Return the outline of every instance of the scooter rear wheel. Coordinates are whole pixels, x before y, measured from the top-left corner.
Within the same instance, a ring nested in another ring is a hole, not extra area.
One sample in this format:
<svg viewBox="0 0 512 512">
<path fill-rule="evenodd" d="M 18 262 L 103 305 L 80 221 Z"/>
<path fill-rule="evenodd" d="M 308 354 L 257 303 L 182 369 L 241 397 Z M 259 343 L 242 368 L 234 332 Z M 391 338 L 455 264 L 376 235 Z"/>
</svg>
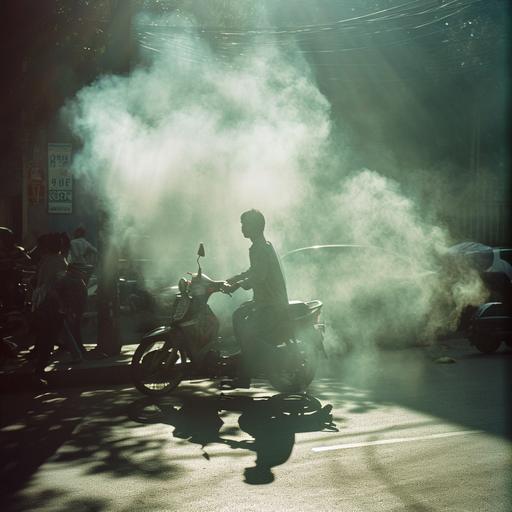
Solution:
<svg viewBox="0 0 512 512">
<path fill-rule="evenodd" d="M 144 340 L 137 348 L 132 358 L 131 367 L 133 381 L 136 388 L 141 392 L 150 396 L 162 396 L 168 394 L 179 385 L 183 377 L 183 373 L 181 365 L 184 360 L 180 351 L 175 347 L 167 347 L 165 340 Z"/>
<path fill-rule="evenodd" d="M 272 386 L 278 391 L 285 393 L 301 393 L 305 391 L 314 379 L 318 363 L 318 352 L 312 347 L 305 344 L 295 344 L 280 350 L 283 351 L 274 358 L 268 372 L 268 378 Z"/>
</svg>

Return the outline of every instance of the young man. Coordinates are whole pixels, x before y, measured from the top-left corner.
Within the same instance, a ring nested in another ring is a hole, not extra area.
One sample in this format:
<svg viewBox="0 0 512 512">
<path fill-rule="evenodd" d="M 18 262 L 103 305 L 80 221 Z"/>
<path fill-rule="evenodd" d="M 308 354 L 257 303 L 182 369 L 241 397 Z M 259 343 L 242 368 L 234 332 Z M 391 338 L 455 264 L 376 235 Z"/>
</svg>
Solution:
<svg viewBox="0 0 512 512">
<path fill-rule="evenodd" d="M 232 292 L 240 287 L 253 290 L 253 300 L 245 303 L 236 310 L 233 315 L 233 326 L 235 335 L 242 347 L 242 361 L 239 379 L 233 383 L 233 387 L 250 387 L 250 373 L 254 362 L 259 363 L 261 350 L 258 346 L 262 343 L 276 343 L 280 337 L 287 334 L 288 324 L 288 299 L 285 280 L 278 257 L 271 243 L 264 238 L 265 218 L 260 211 L 252 209 L 243 213 L 241 217 L 241 228 L 243 236 L 251 240 L 252 244 L 249 250 L 250 268 L 241 274 L 231 277 L 227 281 Z"/>
<path fill-rule="evenodd" d="M 85 238 L 86 231 L 82 226 L 75 229 L 73 234 L 73 238 L 70 242 L 68 262 L 73 264 L 85 267 L 89 264 L 90 257 L 96 257 L 98 252 L 96 248 Z"/>
</svg>

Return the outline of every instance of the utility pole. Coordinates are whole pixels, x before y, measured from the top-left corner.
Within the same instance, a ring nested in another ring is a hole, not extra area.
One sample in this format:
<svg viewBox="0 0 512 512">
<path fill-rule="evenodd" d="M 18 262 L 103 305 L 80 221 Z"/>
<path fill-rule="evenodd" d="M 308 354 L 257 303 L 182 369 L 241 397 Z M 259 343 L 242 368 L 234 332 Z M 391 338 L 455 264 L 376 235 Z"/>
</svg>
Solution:
<svg viewBox="0 0 512 512">
<path fill-rule="evenodd" d="M 97 305 L 98 317 L 98 323 L 97 344 L 100 351 L 110 356 L 118 355 L 121 350 L 121 342 L 119 328 L 119 313 L 118 280 L 119 275 L 118 266 L 118 250 L 113 235 L 111 218 L 104 204 L 101 204 L 98 211 L 98 250 L 99 254 L 98 273 L 98 301 Z"/>
<path fill-rule="evenodd" d="M 99 254 L 98 277 L 98 349 L 110 356 L 119 354 L 121 350 L 118 285 L 119 273 L 119 254 L 109 208 L 105 198 L 101 198 L 98 210 L 98 250 Z M 110 18 L 109 25 L 108 41 L 105 53 L 100 60 L 102 69 L 111 73 L 126 73 L 130 71 L 133 52 L 133 42 L 132 23 L 134 12 L 134 2 L 130 0 L 110 0 L 107 4 Z"/>
</svg>

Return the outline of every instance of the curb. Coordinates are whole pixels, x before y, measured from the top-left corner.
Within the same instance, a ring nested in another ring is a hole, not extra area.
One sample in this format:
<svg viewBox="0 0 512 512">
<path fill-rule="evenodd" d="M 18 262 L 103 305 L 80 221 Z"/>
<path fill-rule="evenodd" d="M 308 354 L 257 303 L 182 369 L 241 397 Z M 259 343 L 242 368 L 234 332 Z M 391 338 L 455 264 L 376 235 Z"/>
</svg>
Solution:
<svg viewBox="0 0 512 512">
<path fill-rule="evenodd" d="M 55 370 L 47 371 L 45 377 L 48 383 L 48 387 L 73 387 L 82 386 L 115 385 L 126 384 L 131 383 L 131 374 L 129 364 L 118 364 L 118 365 L 99 367 L 59 369 Z M 43 388 L 36 382 L 31 371 L 14 371 L 16 372 L 7 373 L 0 375 L 0 391 L 9 393 Z"/>
<path fill-rule="evenodd" d="M 120 355 L 105 359 L 89 360 L 76 364 L 58 361 L 50 364 L 45 373 L 45 378 L 48 383 L 48 387 L 66 387 L 131 384 L 131 373 L 130 364 L 134 349 L 133 345 L 124 346 Z M 36 389 L 40 390 L 45 388 L 35 379 L 31 364 L 20 361 L 20 365 L 7 370 L 0 371 L 0 391 L 10 393 Z"/>
</svg>

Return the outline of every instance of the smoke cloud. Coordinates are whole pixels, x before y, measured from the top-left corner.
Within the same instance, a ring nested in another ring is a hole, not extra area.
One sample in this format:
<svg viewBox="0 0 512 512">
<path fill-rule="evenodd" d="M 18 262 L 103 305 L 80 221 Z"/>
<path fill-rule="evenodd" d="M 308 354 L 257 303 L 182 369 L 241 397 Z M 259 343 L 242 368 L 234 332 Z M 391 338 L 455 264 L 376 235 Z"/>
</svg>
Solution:
<svg viewBox="0 0 512 512">
<path fill-rule="evenodd" d="M 329 106 L 310 78 L 306 64 L 292 55 L 283 55 L 273 48 L 256 49 L 238 62 L 221 63 L 199 37 L 179 35 L 175 44 L 170 43 L 167 51 L 155 54 L 150 65 L 136 69 L 129 77 L 107 76 L 81 91 L 69 111 L 75 132 L 84 142 L 83 150 L 76 158 L 74 168 L 77 173 L 92 173 L 94 182 L 112 210 L 117 232 L 121 233 L 126 225 L 133 225 L 150 237 L 144 254 L 165 266 L 173 266 L 187 254 L 194 255 L 197 244 L 202 240 L 217 264 L 226 270 L 234 264 L 233 250 L 244 253 L 244 244 L 239 234 L 239 215 L 248 207 L 259 207 L 271 220 L 271 229 L 283 225 L 288 213 L 301 206 L 309 185 L 307 176 L 313 174 L 324 144 L 329 134 Z M 192 50 L 201 60 L 192 62 L 188 57 Z"/>
<path fill-rule="evenodd" d="M 165 22 L 188 29 L 169 37 L 166 46 L 154 52 L 128 76 L 105 76 L 80 91 L 65 111 L 74 132 L 84 143 L 72 166 L 76 175 L 88 177 L 111 212 L 116 240 L 122 246 L 133 232 L 148 236 L 143 245 L 135 245 L 135 256 L 147 258 L 153 263 L 144 270 L 148 276 L 161 275 L 172 281 L 195 268 L 195 252 L 200 241 L 206 245 L 205 272 L 215 278 L 225 278 L 248 267 L 247 244 L 238 230 L 240 213 L 252 207 L 263 211 L 268 221 L 267 236 L 281 254 L 306 244 L 351 243 L 380 248 L 322 265 L 321 273 L 308 269 L 308 260 L 298 270 L 284 258 L 291 298 L 320 298 L 330 305 L 325 314 L 338 328 L 332 342 L 334 348 L 345 340 L 372 342 L 384 335 L 390 337 L 413 332 L 424 337 L 452 327 L 465 304 L 478 303 L 485 293 L 477 275 L 457 264 L 440 266 L 442 255 L 451 242 L 448 232 L 424 220 L 436 216 L 431 212 L 419 213 L 413 201 L 402 194 L 399 183 L 369 170 L 356 171 L 350 168 L 350 149 L 343 144 L 343 123 L 334 128 L 327 99 L 319 91 L 310 67 L 293 45 L 256 44 L 237 58 L 221 59 L 188 21 L 175 17 Z M 330 282 L 329 296 L 319 296 L 324 281 Z M 229 299 L 220 298 L 224 307 Z"/>
</svg>

